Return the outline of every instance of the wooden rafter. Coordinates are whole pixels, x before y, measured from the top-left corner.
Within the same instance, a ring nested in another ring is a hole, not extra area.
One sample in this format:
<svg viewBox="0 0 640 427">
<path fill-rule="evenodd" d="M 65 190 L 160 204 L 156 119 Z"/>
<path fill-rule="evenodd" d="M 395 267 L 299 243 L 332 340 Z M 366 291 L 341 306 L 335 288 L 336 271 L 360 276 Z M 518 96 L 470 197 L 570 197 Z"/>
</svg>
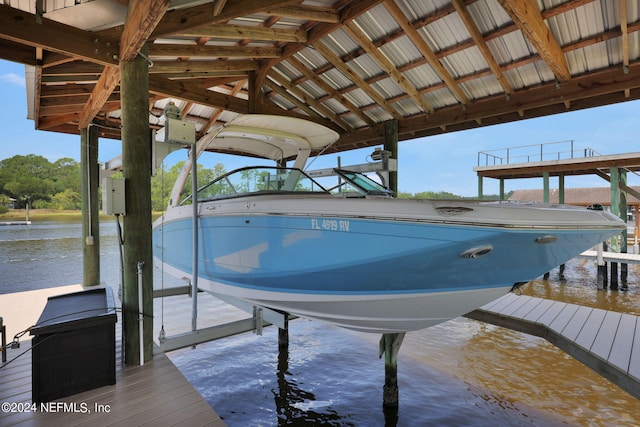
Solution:
<svg viewBox="0 0 640 427">
<path fill-rule="evenodd" d="M 221 13 L 225 6 L 227 2 L 227 0 L 214 0 L 213 12 L 213 16 L 217 16 Z"/>
<path fill-rule="evenodd" d="M 564 82 L 569 80 L 571 76 L 567 61 L 562 50 L 557 41 L 544 22 L 536 0 L 498 0 L 504 9 L 518 27 L 533 46 L 551 70 L 558 82 Z"/>
<path fill-rule="evenodd" d="M 373 120 L 363 113 L 360 108 L 359 108 L 331 86 L 299 60 L 295 56 L 288 59 L 289 64 L 305 75 L 309 79 L 319 86 L 323 90 L 342 104 L 347 110 L 356 115 L 363 121 L 370 125 L 374 124 Z"/>
<path fill-rule="evenodd" d="M 312 109 L 308 103 L 302 101 L 294 96 L 294 94 L 284 87 L 281 86 L 274 81 L 267 79 L 265 84 L 275 93 L 279 95 L 286 100 L 296 106 L 296 108 L 304 112 L 305 114 L 319 118 L 321 117 L 317 112 Z M 306 98 L 303 96 L 303 100 Z"/>
<path fill-rule="evenodd" d="M 164 56 L 169 57 L 185 56 L 192 57 L 229 58 L 279 58 L 282 54 L 282 49 L 274 47 L 233 46 L 222 46 L 196 45 L 186 46 L 183 44 L 152 44 L 149 51 L 150 57 L 160 57 Z"/>
<path fill-rule="evenodd" d="M 183 33 L 185 29 L 189 29 L 207 25 L 221 23 L 242 16 L 250 15 L 270 8 L 284 6 L 297 3 L 301 0 L 236 0 L 226 3 L 216 16 L 218 2 L 212 2 L 189 8 L 173 10 L 166 14 L 153 33 L 151 37 L 152 39 L 173 34 Z"/>
<path fill-rule="evenodd" d="M 24 45 L 35 47 L 83 59 L 103 65 L 117 65 L 117 39 L 99 37 L 89 32 L 45 18 L 42 19 L 42 24 L 37 24 L 32 14 L 0 4 L 0 38 Z"/>
<path fill-rule="evenodd" d="M 129 61 L 135 58 L 153 30 L 167 10 L 170 4 L 170 0 L 139 0 L 130 3 L 128 10 L 125 26 L 121 36 L 119 55 L 121 61 Z M 97 84 L 80 114 L 78 124 L 79 129 L 86 128 L 102 108 L 120 80 L 120 67 L 106 66 Z"/>
<path fill-rule="evenodd" d="M 290 6 L 270 8 L 264 10 L 263 13 L 287 18 L 291 18 L 311 21 L 332 23 L 336 23 L 340 22 L 340 16 L 336 10 L 329 8 L 296 4 Z"/>
<path fill-rule="evenodd" d="M 316 110 L 326 117 L 330 119 L 344 129 L 350 131 L 354 129 L 349 125 L 336 114 L 326 107 L 320 102 L 314 99 L 308 95 L 297 86 L 293 84 L 279 73 L 273 71 L 269 73 L 268 77 L 299 99 L 303 101 L 307 105 L 313 108 L 313 114 Z"/>
<path fill-rule="evenodd" d="M 365 82 L 363 78 L 356 73 L 336 54 L 322 42 L 318 41 L 313 45 L 315 49 L 339 70 L 350 80 L 352 81 L 361 89 L 377 104 L 393 117 L 399 121 L 402 117 L 391 105 L 391 104 Z"/>
<path fill-rule="evenodd" d="M 406 16 L 393 0 L 385 0 L 385 6 L 404 31 L 407 36 L 422 54 L 458 100 L 463 104 L 468 104 L 469 100 L 467 96 L 462 90 L 450 74 L 440 62 L 436 55 L 423 38 L 412 25 Z"/>
<path fill-rule="evenodd" d="M 621 33 L 621 40 L 623 60 L 623 72 L 628 72 L 629 62 L 629 45 L 628 34 L 627 13 L 626 0 L 620 0 L 620 11 Z M 629 97 L 631 92 L 627 89 L 625 91 L 625 97 Z"/>
<path fill-rule="evenodd" d="M 257 70 L 259 65 L 257 62 L 250 60 L 231 60 L 227 61 L 155 61 L 154 66 L 150 68 L 150 74 L 158 74 L 162 73 L 166 74 L 175 73 L 208 73 L 221 72 L 217 75 L 224 75 L 225 71 L 232 75 L 237 75 L 238 72 L 243 72 Z"/>
<path fill-rule="evenodd" d="M 363 32 L 356 24 L 354 20 L 344 25 L 344 28 L 350 35 L 381 67 L 421 108 L 429 113 L 434 111 L 433 107 L 429 104 L 413 85 L 399 72 L 395 66 L 374 44 Z"/>
<path fill-rule="evenodd" d="M 203 105 L 244 114 L 248 113 L 248 102 L 245 100 L 211 91 L 204 91 L 200 86 L 192 84 L 186 84 L 180 81 L 173 81 L 153 75 L 149 75 L 149 91 L 154 94 L 181 99 L 194 102 Z"/>
<path fill-rule="evenodd" d="M 256 41 L 273 41 L 290 42 L 307 43 L 307 32 L 300 30 L 294 30 L 276 29 L 251 26 L 224 24 L 209 24 L 191 29 L 180 29 L 176 34 L 177 36 L 190 37 L 204 37 L 229 40 L 235 40 L 248 39 Z"/>
<path fill-rule="evenodd" d="M 451 0 L 454 7 L 470 34 L 476 46 L 480 51 L 491 70 L 507 95 L 511 95 L 513 90 L 504 75 L 499 64 L 495 59 L 481 33 L 471 15 L 462 0 Z"/>
</svg>

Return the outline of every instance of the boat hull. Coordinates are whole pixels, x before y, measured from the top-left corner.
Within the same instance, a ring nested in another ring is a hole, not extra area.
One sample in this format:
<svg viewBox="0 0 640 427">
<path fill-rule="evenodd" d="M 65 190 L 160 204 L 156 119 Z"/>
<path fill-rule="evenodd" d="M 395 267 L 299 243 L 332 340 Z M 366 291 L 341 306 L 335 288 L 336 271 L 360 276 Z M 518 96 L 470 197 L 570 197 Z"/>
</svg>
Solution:
<svg viewBox="0 0 640 427">
<path fill-rule="evenodd" d="M 514 284 L 531 280 L 615 234 L 618 230 L 604 226 L 606 221 L 579 229 L 568 227 L 521 226 L 493 224 L 474 225 L 472 221 L 415 220 L 411 218 L 382 219 L 352 215 L 337 216 L 323 214 L 320 209 L 307 209 L 307 214 L 292 211 L 275 214 L 257 208 L 255 203 L 243 212 L 220 205 L 210 209 L 205 205 L 199 218 L 198 251 L 199 288 L 218 296 L 239 299 L 263 306 L 353 329 L 370 332 L 401 332 L 425 328 L 464 314 L 508 292 Z M 164 265 L 168 272 L 182 276 L 192 274 L 192 220 L 184 211 L 159 220 L 154 226 L 154 257 Z"/>
</svg>

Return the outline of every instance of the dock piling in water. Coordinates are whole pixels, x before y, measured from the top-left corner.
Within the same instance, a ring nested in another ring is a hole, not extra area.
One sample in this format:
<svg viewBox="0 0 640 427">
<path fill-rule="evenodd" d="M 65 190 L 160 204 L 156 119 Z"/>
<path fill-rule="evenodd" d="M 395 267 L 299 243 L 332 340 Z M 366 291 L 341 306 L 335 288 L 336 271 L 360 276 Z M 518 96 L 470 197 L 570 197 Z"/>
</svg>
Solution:
<svg viewBox="0 0 640 427">
<path fill-rule="evenodd" d="M 399 404 L 398 394 L 397 371 L 397 358 L 405 333 L 386 333 L 382 335 L 380 342 L 380 350 L 379 357 L 385 356 L 385 382 L 383 388 L 383 406 L 389 408 L 397 408 Z"/>
</svg>

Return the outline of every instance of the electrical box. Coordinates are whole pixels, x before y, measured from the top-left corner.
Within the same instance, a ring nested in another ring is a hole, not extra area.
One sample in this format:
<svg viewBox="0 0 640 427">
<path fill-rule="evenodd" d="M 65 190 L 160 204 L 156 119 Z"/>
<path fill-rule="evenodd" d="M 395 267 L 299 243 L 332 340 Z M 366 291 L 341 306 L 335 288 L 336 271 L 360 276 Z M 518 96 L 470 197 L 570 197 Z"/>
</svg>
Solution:
<svg viewBox="0 0 640 427">
<path fill-rule="evenodd" d="M 184 144 L 195 144 L 196 140 L 195 131 L 195 124 L 193 123 L 175 119 L 168 118 L 165 123 L 165 142 Z"/>
<path fill-rule="evenodd" d="M 109 215 L 126 214 L 125 205 L 125 179 L 115 179 L 107 177 L 103 179 L 102 192 L 103 206 L 102 204 L 103 214 Z"/>
</svg>

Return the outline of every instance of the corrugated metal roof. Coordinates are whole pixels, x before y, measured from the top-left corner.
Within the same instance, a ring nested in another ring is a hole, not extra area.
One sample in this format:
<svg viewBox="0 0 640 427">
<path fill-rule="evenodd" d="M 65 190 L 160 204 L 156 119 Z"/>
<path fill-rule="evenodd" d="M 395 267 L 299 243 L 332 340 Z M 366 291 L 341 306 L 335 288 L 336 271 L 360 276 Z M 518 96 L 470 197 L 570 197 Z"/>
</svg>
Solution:
<svg viewBox="0 0 640 427">
<path fill-rule="evenodd" d="M 525 26 L 496 0 L 340 0 L 269 1 L 267 10 L 261 10 L 261 2 L 242 3 L 245 10 L 231 15 L 239 3 L 227 1 L 217 17 L 213 12 L 216 2 L 181 0 L 172 4 L 180 8 L 164 16 L 150 40 L 160 49 L 151 49 L 150 58 L 158 68 L 151 70 L 155 82 L 153 114 L 159 114 L 170 99 L 186 110 L 186 120 L 193 120 L 201 134 L 208 132 L 208 127 L 248 111 L 248 81 L 253 75 L 263 78 L 265 101 L 268 111 L 305 117 L 312 109 L 314 118 L 343 132 L 343 139 L 331 148 L 338 150 L 374 143 L 379 132 L 367 130 L 393 118 L 400 120 L 401 139 L 492 123 L 520 119 L 529 108 L 537 114 L 575 107 L 571 100 L 586 99 L 588 105 L 640 98 L 640 2 L 604 0 L 587 1 L 537 0 L 531 24 Z M 28 50 L 39 44 L 43 55 L 24 62 L 46 71 L 39 81 L 36 72 L 29 76 L 33 96 L 42 96 L 29 104 L 36 121 L 59 131 L 77 131 L 79 116 L 78 104 L 52 106 L 44 100 L 77 88 L 75 98 L 88 97 L 87 88 L 93 88 L 104 64 L 85 49 L 66 53 L 67 46 L 51 32 L 52 45 L 21 35 Z M 128 5 L 110 0 L 45 0 L 45 15 L 79 28 L 92 28 L 96 40 L 118 40 L 120 30 L 108 29 L 121 19 Z M 99 114 L 115 122 L 112 137 L 118 137 L 118 101 L 111 101 Z M 1 5 L 35 14 L 35 3 L 31 0 L 0 0 Z M 564 91 L 562 100 L 536 94 L 536 90 L 553 90 L 559 82 Z M 0 29 L 0 39 L 21 45 L 10 28 Z M 366 46 L 372 42 L 385 59 L 380 61 Z M 621 17 L 626 16 L 627 38 L 622 39 Z M 549 29 L 550 36 L 536 34 L 535 29 Z M 401 78 L 388 68 L 387 62 L 400 73 Z M 509 2 L 510 7 L 524 7 L 517 2 Z M 300 101 L 309 103 L 308 108 L 299 108 Z M 105 12 L 88 16 L 88 10 Z M 565 62 L 570 76 L 562 74 Z M 415 122 L 414 117 L 426 117 L 430 119 Z M 19 53 L 28 56 L 27 48 Z M 343 28 L 351 23 L 354 29 Z"/>
</svg>

